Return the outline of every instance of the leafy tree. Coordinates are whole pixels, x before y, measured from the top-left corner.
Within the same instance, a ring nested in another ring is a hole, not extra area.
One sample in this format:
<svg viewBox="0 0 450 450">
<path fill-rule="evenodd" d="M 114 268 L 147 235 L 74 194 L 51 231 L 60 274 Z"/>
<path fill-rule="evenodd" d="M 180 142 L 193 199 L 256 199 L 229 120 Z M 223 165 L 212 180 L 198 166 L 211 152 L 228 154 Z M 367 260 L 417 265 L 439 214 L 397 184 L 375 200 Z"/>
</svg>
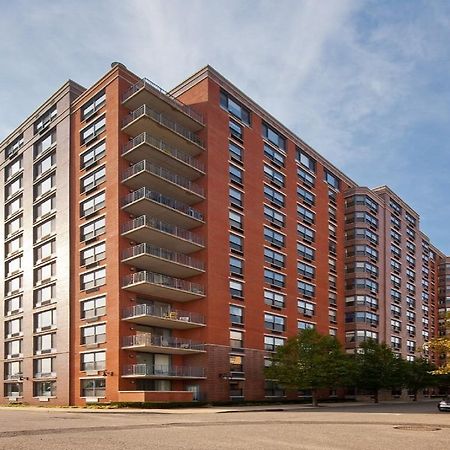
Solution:
<svg viewBox="0 0 450 450">
<path fill-rule="evenodd" d="M 326 388 L 333 388 L 347 385 L 351 374 L 350 359 L 343 351 L 340 344 L 334 337 L 320 334 L 313 329 L 301 330 L 298 335 L 287 340 L 285 345 L 278 347 L 273 357 L 271 366 L 266 369 L 266 377 L 276 380 L 284 387 L 298 390 L 307 389 L 311 390 L 313 406 L 318 406 L 318 390 Z"/>
<path fill-rule="evenodd" d="M 360 344 L 359 348 L 355 356 L 356 380 L 357 387 L 370 390 L 374 395 L 375 403 L 379 402 L 379 390 L 385 388 L 395 388 L 403 386 L 404 373 L 402 360 L 398 358 L 386 344 L 381 344 L 373 340 L 369 340 Z"/>
<path fill-rule="evenodd" d="M 445 356 L 445 362 L 432 372 L 436 375 L 446 375 L 450 374 L 450 335 L 448 334 L 450 331 L 450 313 L 447 313 L 445 317 L 444 328 L 448 335 L 437 337 L 432 339 L 424 345 L 425 348 L 432 351 L 436 354 Z"/>
<path fill-rule="evenodd" d="M 417 399 L 417 392 L 421 389 L 435 385 L 437 381 L 437 377 L 432 372 L 437 368 L 425 358 L 418 358 L 410 362 L 404 360 L 404 375 L 405 387 L 413 391 L 415 402 Z"/>
</svg>

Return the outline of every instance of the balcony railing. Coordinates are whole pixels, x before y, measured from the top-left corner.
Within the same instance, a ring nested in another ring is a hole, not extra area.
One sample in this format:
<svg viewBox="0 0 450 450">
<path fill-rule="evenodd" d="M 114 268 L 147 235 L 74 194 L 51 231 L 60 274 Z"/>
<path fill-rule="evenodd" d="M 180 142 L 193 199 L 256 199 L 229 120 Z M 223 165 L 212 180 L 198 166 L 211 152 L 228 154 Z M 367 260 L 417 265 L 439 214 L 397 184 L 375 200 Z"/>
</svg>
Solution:
<svg viewBox="0 0 450 450">
<path fill-rule="evenodd" d="M 204 270 L 204 265 L 202 261 L 196 259 L 186 255 L 180 253 L 157 247 L 147 243 L 142 243 L 127 249 L 123 253 L 122 258 L 125 259 L 143 255 L 150 255 L 179 264 L 191 267 L 200 270 Z"/>
<path fill-rule="evenodd" d="M 149 133 L 145 132 L 140 134 L 128 142 L 122 149 L 122 155 L 126 153 L 135 147 L 139 145 L 144 143 L 156 148 L 163 152 L 184 163 L 194 168 L 199 171 L 204 172 L 204 166 L 201 162 L 175 147 L 168 144 L 160 139 L 156 138 L 152 136 Z"/>
<path fill-rule="evenodd" d="M 159 97 L 169 102 L 174 106 L 184 112 L 184 113 L 198 122 L 203 124 L 204 123 L 202 115 L 188 106 L 156 84 L 148 79 L 144 78 L 131 87 L 123 94 L 122 101 L 125 101 L 134 94 L 141 89 L 147 89 L 152 92 Z"/>
<path fill-rule="evenodd" d="M 163 347 L 186 350 L 204 351 L 205 347 L 203 343 L 194 342 L 190 340 L 174 337 L 155 336 L 150 333 L 138 334 L 140 335 L 125 336 L 123 339 L 123 347 Z"/>
<path fill-rule="evenodd" d="M 144 376 L 158 377 L 193 378 L 205 378 L 205 369 L 201 367 L 177 366 L 154 365 L 140 364 L 136 364 L 134 365 L 129 365 L 124 367 L 123 376 Z"/>
<path fill-rule="evenodd" d="M 175 174 L 168 170 L 164 168 L 156 166 L 146 159 L 135 164 L 127 169 L 123 174 L 122 182 L 129 178 L 139 173 L 144 171 L 155 175 L 179 186 L 182 188 L 190 191 L 201 196 L 204 196 L 204 189 L 186 178 L 177 174 Z"/>
<path fill-rule="evenodd" d="M 141 271 L 124 277 L 122 286 L 125 287 L 142 282 L 146 282 L 169 288 L 182 290 L 199 295 L 204 295 L 204 289 L 202 285 L 184 280 L 157 273 L 146 271 Z"/>
<path fill-rule="evenodd" d="M 205 325 L 205 319 L 203 315 L 195 312 L 191 312 L 159 306 L 144 304 L 139 304 L 123 310 L 123 318 L 126 319 L 138 316 L 150 316 L 172 320 L 179 320 L 185 322 Z"/>
<path fill-rule="evenodd" d="M 131 221 L 124 224 L 122 228 L 122 233 L 126 233 L 141 227 L 146 226 L 165 233 L 170 234 L 178 238 L 186 240 L 194 243 L 200 246 L 204 246 L 204 242 L 202 238 L 196 234 L 184 229 L 171 224 L 166 223 L 159 220 L 155 218 L 150 216 L 143 215 L 136 218 Z"/>
<path fill-rule="evenodd" d="M 147 105 L 143 105 L 138 108 L 129 114 L 123 121 L 122 126 L 124 127 L 140 117 L 145 116 L 149 117 L 156 122 L 165 127 L 171 130 L 185 139 L 191 142 L 201 148 L 205 148 L 203 142 L 197 135 L 166 116 L 160 113 L 153 110 Z"/>
<path fill-rule="evenodd" d="M 203 221 L 203 215 L 197 210 L 181 202 L 151 190 L 145 187 L 143 187 L 127 195 L 123 200 L 122 205 L 126 206 L 136 201 L 143 199 L 147 199 L 168 207 L 187 215 L 199 221 Z"/>
</svg>

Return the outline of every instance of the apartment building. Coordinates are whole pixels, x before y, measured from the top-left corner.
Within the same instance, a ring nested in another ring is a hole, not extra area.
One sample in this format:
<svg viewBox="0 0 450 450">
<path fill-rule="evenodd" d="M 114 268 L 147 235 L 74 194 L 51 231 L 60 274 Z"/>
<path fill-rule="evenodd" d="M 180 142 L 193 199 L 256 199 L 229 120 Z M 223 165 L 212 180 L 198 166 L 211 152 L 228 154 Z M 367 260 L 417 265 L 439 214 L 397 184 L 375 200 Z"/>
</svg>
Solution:
<svg viewBox="0 0 450 450">
<path fill-rule="evenodd" d="M 438 285 L 444 257 L 420 230 L 418 215 L 387 187 L 367 189 L 354 182 L 212 68 L 205 67 L 168 93 L 115 62 L 109 72 L 87 90 L 70 81 L 0 144 L 4 201 L 1 254 L 3 277 L 4 314 L 0 325 L 3 401 L 58 404 L 121 401 L 257 400 L 283 397 L 286 393 L 263 375 L 273 351 L 301 329 L 315 327 L 319 332 L 336 336 L 351 352 L 360 341 L 371 337 L 388 343 L 400 354 L 412 360 L 425 340 L 438 333 Z"/>
</svg>

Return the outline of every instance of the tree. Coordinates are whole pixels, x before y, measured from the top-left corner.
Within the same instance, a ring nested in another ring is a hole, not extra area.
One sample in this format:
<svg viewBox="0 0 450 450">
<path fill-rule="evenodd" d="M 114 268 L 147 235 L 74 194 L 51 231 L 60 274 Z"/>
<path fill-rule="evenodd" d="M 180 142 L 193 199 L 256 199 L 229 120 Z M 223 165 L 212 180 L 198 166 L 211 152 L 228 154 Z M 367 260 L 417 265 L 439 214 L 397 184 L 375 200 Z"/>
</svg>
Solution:
<svg viewBox="0 0 450 450">
<path fill-rule="evenodd" d="M 417 401 L 417 394 L 419 390 L 428 387 L 430 387 L 436 384 L 437 378 L 432 372 L 437 368 L 426 359 L 422 358 L 418 358 L 413 361 L 404 361 L 404 375 L 405 387 L 411 390 L 414 396 L 412 400 Z"/>
<path fill-rule="evenodd" d="M 284 387 L 297 390 L 310 389 L 312 394 L 312 402 L 314 406 L 318 406 L 318 389 L 333 388 L 346 385 L 350 375 L 350 360 L 343 351 L 340 344 L 334 337 L 320 334 L 313 329 L 301 330 L 298 335 L 287 340 L 284 346 L 279 346 L 273 357 L 271 366 L 266 369 L 266 376 L 271 379 L 276 380 Z"/>
<path fill-rule="evenodd" d="M 379 390 L 385 388 L 394 388 L 402 386 L 404 377 L 402 360 L 398 358 L 386 344 L 381 344 L 371 339 L 360 344 L 355 356 L 356 380 L 357 387 L 373 391 L 375 403 L 379 402 Z"/>
<path fill-rule="evenodd" d="M 448 334 L 446 336 L 442 336 L 431 339 L 429 342 L 425 343 L 424 348 L 432 351 L 436 354 L 445 357 L 444 361 L 433 373 L 436 375 L 446 375 L 450 374 L 450 338 L 449 334 L 450 330 L 450 313 L 448 313 L 442 318 L 444 319 L 443 328 L 443 332 Z"/>
</svg>

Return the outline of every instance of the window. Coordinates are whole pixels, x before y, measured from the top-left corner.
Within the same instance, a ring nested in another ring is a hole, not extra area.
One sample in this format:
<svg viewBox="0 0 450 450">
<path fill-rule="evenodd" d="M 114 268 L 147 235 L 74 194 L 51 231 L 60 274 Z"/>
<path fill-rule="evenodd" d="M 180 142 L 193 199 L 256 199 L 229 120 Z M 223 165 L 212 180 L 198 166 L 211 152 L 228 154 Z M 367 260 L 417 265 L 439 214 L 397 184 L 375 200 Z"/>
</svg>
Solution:
<svg viewBox="0 0 450 450">
<path fill-rule="evenodd" d="M 42 358 L 34 360 L 34 378 L 44 378 L 53 377 L 56 375 L 54 371 L 54 367 L 55 359 L 54 357 L 50 357 L 46 358 Z"/>
<path fill-rule="evenodd" d="M 5 295 L 8 296 L 18 293 L 22 290 L 23 282 L 23 276 L 19 276 L 5 281 Z"/>
<path fill-rule="evenodd" d="M 5 332 L 5 338 L 9 338 L 18 336 L 22 335 L 22 318 L 19 318 L 10 320 L 4 322 Z"/>
<path fill-rule="evenodd" d="M 314 187 L 315 185 L 315 177 L 311 174 L 300 167 L 298 167 L 297 170 L 297 174 L 299 178 L 299 180 L 309 187 Z"/>
<path fill-rule="evenodd" d="M 281 273 L 275 272 L 272 270 L 264 268 L 264 282 L 277 287 L 284 287 L 285 285 L 285 280 L 286 276 L 285 275 Z"/>
<path fill-rule="evenodd" d="M 285 305 L 285 295 L 280 293 L 265 289 L 264 292 L 264 298 L 265 304 L 269 305 L 276 308 L 283 308 Z"/>
<path fill-rule="evenodd" d="M 306 223 L 313 224 L 315 221 L 315 213 L 312 211 L 298 204 L 297 207 L 297 214 L 299 218 L 304 220 Z"/>
<path fill-rule="evenodd" d="M 286 138 L 276 131 L 272 127 L 265 123 L 263 123 L 262 126 L 262 134 L 264 138 L 265 138 L 273 144 L 283 150 L 286 150 Z"/>
<path fill-rule="evenodd" d="M 34 177 L 38 177 L 45 173 L 56 165 L 56 155 L 54 152 L 42 159 L 34 165 Z"/>
<path fill-rule="evenodd" d="M 234 355 L 230 355 L 229 359 L 230 363 L 230 372 L 242 372 L 244 371 L 243 366 L 243 358 L 242 356 Z"/>
<path fill-rule="evenodd" d="M 105 192 L 103 192 L 98 194 L 87 199 L 80 204 L 80 217 L 85 217 L 101 209 L 105 206 Z"/>
<path fill-rule="evenodd" d="M 315 328 L 315 324 L 308 322 L 302 321 L 298 321 L 297 324 L 298 329 L 301 330 L 309 329 L 313 329 Z"/>
<path fill-rule="evenodd" d="M 239 350 L 243 349 L 243 336 L 244 336 L 243 332 L 238 331 L 230 330 L 230 346 L 232 350 Z"/>
<path fill-rule="evenodd" d="M 11 178 L 17 174 L 21 171 L 23 166 L 22 165 L 23 159 L 21 155 L 20 157 L 16 159 L 5 167 L 5 181 L 9 180 Z"/>
<path fill-rule="evenodd" d="M 285 156 L 277 150 L 266 144 L 264 144 L 264 156 L 265 156 L 272 161 L 275 165 L 280 167 L 284 167 L 285 163 Z"/>
<path fill-rule="evenodd" d="M 81 365 L 80 370 L 82 371 L 95 371 L 105 370 L 106 366 L 106 351 L 99 351 L 97 352 L 80 353 L 80 358 Z"/>
<path fill-rule="evenodd" d="M 54 106 L 39 117 L 39 119 L 35 122 L 34 126 L 35 130 L 35 133 L 41 132 L 43 130 L 49 125 L 51 121 L 55 119 L 57 115 L 57 110 L 56 106 Z"/>
<path fill-rule="evenodd" d="M 89 247 L 85 249 L 80 252 L 80 262 L 82 266 L 86 266 L 105 259 L 106 251 L 106 243 L 105 242 Z"/>
<path fill-rule="evenodd" d="M 272 336 L 264 336 L 264 349 L 267 351 L 275 351 L 278 346 L 280 346 L 284 345 L 286 339 Z"/>
<path fill-rule="evenodd" d="M 45 178 L 37 183 L 34 188 L 34 197 L 35 199 L 43 195 L 52 190 L 55 185 L 55 175 L 53 172 L 53 174 Z"/>
<path fill-rule="evenodd" d="M 231 114 L 242 121 L 248 125 L 250 125 L 250 113 L 248 109 L 243 106 L 226 92 L 221 90 L 220 97 L 220 105 L 225 109 Z"/>
<path fill-rule="evenodd" d="M 22 224 L 23 220 L 22 216 L 19 216 L 5 224 L 5 232 L 7 236 L 14 234 L 22 228 Z"/>
<path fill-rule="evenodd" d="M 53 218 L 44 222 L 34 228 L 35 234 L 35 242 L 39 240 L 43 239 L 51 235 L 55 230 L 56 222 L 55 218 Z"/>
<path fill-rule="evenodd" d="M 391 325 L 391 331 L 396 332 L 400 332 L 401 330 L 401 322 L 399 320 L 391 319 L 390 323 Z"/>
<path fill-rule="evenodd" d="M 22 270 L 22 256 L 18 256 L 10 260 L 5 263 L 5 272 L 7 277 L 11 276 L 15 274 L 16 274 Z"/>
<path fill-rule="evenodd" d="M 50 334 L 45 334 L 34 337 L 34 350 L 36 355 L 46 354 L 56 351 L 56 333 L 48 333 Z"/>
<path fill-rule="evenodd" d="M 106 176 L 106 170 L 104 165 L 102 167 L 94 171 L 83 177 L 80 181 L 80 189 L 81 193 L 90 191 L 99 185 L 105 180 Z"/>
<path fill-rule="evenodd" d="M 230 233 L 229 238 L 229 242 L 231 251 L 233 251 L 241 253 L 243 252 L 243 237 L 241 236 Z"/>
<path fill-rule="evenodd" d="M 309 242 L 314 242 L 315 238 L 315 231 L 310 228 L 306 226 L 301 224 L 297 224 L 297 229 L 298 235 L 306 241 Z"/>
<path fill-rule="evenodd" d="M 229 211 L 229 216 L 230 228 L 242 231 L 243 229 L 243 216 L 240 214 L 233 211 Z"/>
<path fill-rule="evenodd" d="M 90 148 L 80 155 L 80 165 L 82 169 L 86 168 L 91 166 L 101 159 L 105 155 L 106 151 L 106 145 L 105 141 L 103 141 Z"/>
<path fill-rule="evenodd" d="M 299 294 L 301 294 L 307 297 L 314 297 L 315 295 L 315 286 L 309 283 L 307 283 L 303 281 L 297 281 L 297 287 Z"/>
<path fill-rule="evenodd" d="M 81 109 L 81 120 L 85 120 L 92 116 L 105 104 L 106 96 L 105 91 L 103 90 L 93 98 L 83 105 Z"/>
<path fill-rule="evenodd" d="M 285 222 L 285 216 L 281 213 L 270 206 L 264 205 L 264 217 L 268 220 L 274 225 L 281 227 L 284 226 Z"/>
<path fill-rule="evenodd" d="M 264 239 L 268 242 L 278 247 L 284 247 L 285 240 L 285 236 L 282 234 L 270 228 L 266 227 L 264 227 Z"/>
<path fill-rule="evenodd" d="M 276 205 L 282 207 L 285 205 L 285 195 L 280 192 L 267 185 L 264 185 L 264 195 L 267 200 Z"/>
<path fill-rule="evenodd" d="M 56 262 L 52 262 L 52 263 L 47 264 L 40 267 L 34 270 L 34 273 L 35 283 L 42 283 L 50 281 L 55 275 L 56 273 Z"/>
<path fill-rule="evenodd" d="M 80 238 L 81 242 L 89 240 L 99 236 L 105 232 L 105 217 L 103 217 L 88 223 L 80 228 Z"/>
<path fill-rule="evenodd" d="M 95 317 L 99 317 L 106 314 L 106 294 L 98 297 L 86 300 L 81 302 L 81 319 L 87 319 Z"/>
<path fill-rule="evenodd" d="M 35 332 L 39 332 L 56 327 L 56 309 L 51 309 L 35 314 L 34 316 L 34 320 Z"/>
<path fill-rule="evenodd" d="M 229 284 L 230 290 L 230 294 L 232 297 L 243 298 L 243 283 L 238 281 L 232 280 L 231 279 Z"/>
<path fill-rule="evenodd" d="M 106 268 L 101 268 L 103 269 L 98 269 L 93 271 L 81 274 L 80 279 L 80 286 L 81 290 L 87 290 L 101 286 L 106 283 Z"/>
<path fill-rule="evenodd" d="M 280 268 L 286 267 L 285 266 L 285 255 L 269 248 L 264 247 L 264 257 L 265 261 L 271 264 Z"/>
<path fill-rule="evenodd" d="M 47 285 L 44 287 L 34 290 L 33 297 L 34 295 L 34 301 L 35 307 L 42 306 L 56 301 L 56 288 L 55 283 L 51 285 Z"/>
<path fill-rule="evenodd" d="M 23 383 L 4 383 L 4 396 L 7 397 L 13 398 L 22 397 L 23 393 Z"/>
<path fill-rule="evenodd" d="M 269 164 L 264 164 L 264 169 L 263 167 L 264 174 L 266 178 L 267 179 L 276 185 L 282 187 L 285 185 L 285 177 L 282 173 L 268 165 Z"/>
<path fill-rule="evenodd" d="M 9 299 L 5 299 L 4 304 L 5 302 L 5 307 L 4 311 L 6 316 L 15 314 L 21 312 L 22 312 L 22 296 L 18 296 Z"/>
<path fill-rule="evenodd" d="M 97 344 L 106 342 L 106 324 L 102 323 L 103 324 L 99 324 L 87 326 L 81 328 L 81 345 L 90 344 Z"/>
<path fill-rule="evenodd" d="M 38 381 L 40 382 L 35 382 L 33 383 L 34 387 L 34 396 L 37 397 L 52 397 L 56 396 L 56 382 L 54 381 Z"/>
<path fill-rule="evenodd" d="M 105 397 L 106 393 L 106 379 L 97 378 L 95 379 L 87 379 L 81 380 L 81 397 Z"/>
<path fill-rule="evenodd" d="M 230 305 L 230 320 L 232 324 L 238 324 L 242 325 L 244 322 L 244 309 L 241 307 L 233 305 Z"/>
<path fill-rule="evenodd" d="M 312 303 L 302 300 L 298 300 L 297 303 L 298 311 L 304 315 L 307 316 L 313 316 L 315 313 L 315 305 Z"/>
<path fill-rule="evenodd" d="M 269 330 L 274 331 L 281 332 L 285 330 L 285 318 L 280 316 L 275 315 L 266 313 L 265 315 L 264 313 L 264 318 L 265 328 Z"/>
<path fill-rule="evenodd" d="M 7 359 L 17 358 L 18 357 L 22 357 L 22 339 L 18 339 L 6 342 L 5 343 L 5 354 Z"/>
<path fill-rule="evenodd" d="M 327 183 L 332 187 L 338 190 L 340 189 L 340 180 L 334 175 L 330 172 L 326 170 L 324 170 L 324 179 L 326 183 Z"/>
<path fill-rule="evenodd" d="M 34 216 L 35 220 L 38 220 L 51 213 L 55 211 L 56 207 L 56 198 L 54 195 L 34 206 Z"/>
<path fill-rule="evenodd" d="M 56 131 L 53 131 L 53 132 L 47 135 L 47 136 L 40 140 L 35 144 L 34 151 L 34 157 L 36 158 L 38 157 L 56 144 Z"/>
<path fill-rule="evenodd" d="M 243 275 L 244 264 L 244 260 L 231 256 L 230 256 L 229 260 L 230 272 L 231 274 L 238 275 Z"/>
<path fill-rule="evenodd" d="M 48 259 L 55 255 L 56 251 L 56 242 L 55 240 L 51 240 L 35 248 L 34 252 L 35 256 L 35 263 L 38 263 Z"/>
<path fill-rule="evenodd" d="M 240 191 L 230 186 L 229 191 L 229 196 L 230 204 L 237 207 L 242 208 L 243 206 L 243 200 L 244 194 Z"/>
<path fill-rule="evenodd" d="M 230 141 L 229 144 L 229 151 L 230 159 L 236 160 L 237 161 L 242 162 L 244 149 L 236 144 Z"/>
<path fill-rule="evenodd" d="M 297 149 L 297 154 L 296 152 L 297 157 L 297 161 L 303 166 L 310 170 L 310 171 L 315 172 L 316 170 L 316 161 L 311 157 L 305 153 L 302 149 L 298 148 Z"/>
<path fill-rule="evenodd" d="M 5 186 L 5 199 L 9 198 L 20 191 L 22 189 L 23 181 L 23 176 L 19 176 Z"/>
<path fill-rule="evenodd" d="M 91 141 L 101 134 L 105 130 L 106 120 L 104 116 L 92 124 L 85 128 L 80 132 L 80 141 L 81 145 L 85 144 Z"/>
<path fill-rule="evenodd" d="M 312 266 L 303 262 L 298 262 L 297 265 L 297 270 L 298 274 L 308 278 L 314 278 L 315 276 L 315 268 Z"/>
<path fill-rule="evenodd" d="M 311 261 L 315 259 L 315 250 L 303 244 L 299 243 L 297 243 L 297 254 L 302 257 L 306 260 Z"/>
<path fill-rule="evenodd" d="M 401 348 L 401 338 L 397 336 L 391 336 L 391 347 L 395 350 L 400 350 Z"/>
<path fill-rule="evenodd" d="M 240 185 L 244 184 L 243 183 L 243 171 L 239 168 L 233 165 L 231 165 L 229 166 L 229 170 L 230 180 Z"/>
<path fill-rule="evenodd" d="M 377 314 L 371 312 L 357 311 L 355 312 L 346 313 L 345 319 L 346 323 L 366 323 L 372 325 L 377 325 L 379 320 L 379 318 Z"/>
<path fill-rule="evenodd" d="M 367 306 L 371 308 L 377 309 L 378 307 L 378 300 L 374 297 L 373 297 L 366 295 L 357 295 L 355 296 L 350 296 L 346 297 L 345 302 L 346 306 Z"/>
<path fill-rule="evenodd" d="M 299 199 L 303 201 L 306 204 L 311 206 L 315 204 L 315 195 L 303 188 L 299 186 L 297 186 L 297 192 Z"/>
<path fill-rule="evenodd" d="M 24 142 L 23 134 L 21 134 L 8 145 L 5 149 L 5 157 L 8 158 L 12 156 L 16 153 L 17 153 L 19 149 L 23 146 Z"/>
<path fill-rule="evenodd" d="M 232 137 L 241 141 L 243 140 L 243 127 L 239 124 L 233 120 L 230 120 L 229 122 L 229 126 L 230 134 Z"/>
<path fill-rule="evenodd" d="M 15 361 L 13 362 L 9 362 L 4 364 L 5 370 L 5 379 L 7 380 L 11 380 L 19 378 L 23 375 L 22 368 L 22 361 Z"/>
</svg>

